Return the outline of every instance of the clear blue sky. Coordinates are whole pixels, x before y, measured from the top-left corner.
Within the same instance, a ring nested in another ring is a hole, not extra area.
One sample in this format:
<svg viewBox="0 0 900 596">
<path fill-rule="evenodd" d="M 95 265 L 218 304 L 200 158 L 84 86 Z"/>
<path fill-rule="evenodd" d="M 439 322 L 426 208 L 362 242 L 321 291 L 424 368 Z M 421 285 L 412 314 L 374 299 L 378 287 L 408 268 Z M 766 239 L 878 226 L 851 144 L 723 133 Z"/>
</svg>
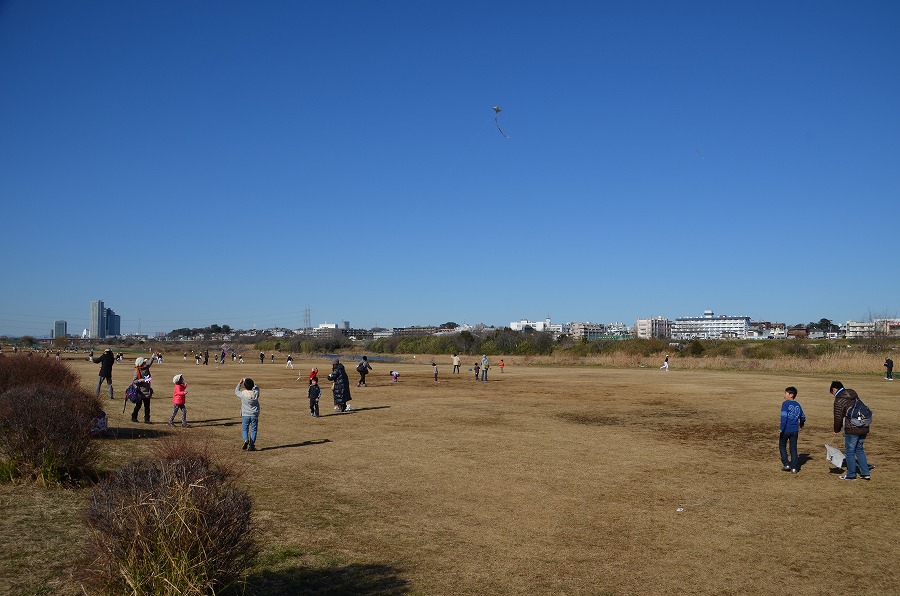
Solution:
<svg viewBox="0 0 900 596">
<path fill-rule="evenodd" d="M 3 205 L 1 335 L 47 334 L 56 318 L 68 320 L 70 333 L 87 326 L 90 300 L 102 299 L 122 317 L 123 331 L 160 331 L 213 324 L 301 327 L 307 305 L 314 324 L 347 320 L 356 327 L 482 322 L 501 326 L 519 318 L 629 323 L 646 316 L 699 316 L 704 310 L 792 324 L 826 317 L 835 321 L 898 313 L 897 216 L 900 179 L 900 2 L 795 1 L 709 2 L 280 2 L 62 2 L 0 1 L 0 196 Z M 500 105 L 505 139 L 494 126 L 493 105 Z"/>
</svg>

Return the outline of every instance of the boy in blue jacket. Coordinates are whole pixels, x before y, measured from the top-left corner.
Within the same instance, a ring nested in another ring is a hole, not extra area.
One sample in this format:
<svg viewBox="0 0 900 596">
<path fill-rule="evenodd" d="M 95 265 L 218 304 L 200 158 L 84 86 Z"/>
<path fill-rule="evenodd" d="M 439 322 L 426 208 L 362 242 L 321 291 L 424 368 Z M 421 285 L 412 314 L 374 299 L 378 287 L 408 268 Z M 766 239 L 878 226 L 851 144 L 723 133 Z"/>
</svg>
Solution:
<svg viewBox="0 0 900 596">
<path fill-rule="evenodd" d="M 801 406 L 796 401 L 797 389 L 792 386 L 785 389 L 783 402 L 781 407 L 779 445 L 783 471 L 789 471 L 795 474 L 799 472 L 799 462 L 797 448 L 799 429 L 804 427 L 806 418 Z M 788 447 L 790 451 L 790 461 L 788 457 Z"/>
</svg>

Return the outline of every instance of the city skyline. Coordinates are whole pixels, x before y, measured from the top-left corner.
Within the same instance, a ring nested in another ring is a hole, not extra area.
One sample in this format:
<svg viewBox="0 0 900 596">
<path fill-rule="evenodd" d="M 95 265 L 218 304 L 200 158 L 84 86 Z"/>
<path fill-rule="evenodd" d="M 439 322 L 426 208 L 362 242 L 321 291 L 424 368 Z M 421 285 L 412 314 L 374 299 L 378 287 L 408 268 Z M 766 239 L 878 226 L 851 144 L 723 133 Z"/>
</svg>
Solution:
<svg viewBox="0 0 900 596">
<path fill-rule="evenodd" d="M 500 326 L 527 315 L 570 321 L 633 321 L 640 317 L 697 315 L 707 309 L 794 324 L 824 318 L 842 321 L 897 314 L 900 279 L 892 273 L 896 252 L 891 223 L 900 184 L 900 11 L 900 3 L 783 3 L 766 0 L 750 5 L 715 2 L 574 3 L 559 12 L 529 3 L 422 5 L 403 0 L 390 3 L 129 3 L 107 0 L 57 5 L 11 0 L 0 4 L 0 196 L 8 207 L 0 335 L 46 335 L 59 319 L 78 329 L 90 326 L 82 306 L 100 296 L 123 314 L 122 332 L 152 332 L 219 323 L 241 328 L 299 327 L 309 305 L 316 321 L 347 321 L 364 328 L 454 322 Z"/>
</svg>

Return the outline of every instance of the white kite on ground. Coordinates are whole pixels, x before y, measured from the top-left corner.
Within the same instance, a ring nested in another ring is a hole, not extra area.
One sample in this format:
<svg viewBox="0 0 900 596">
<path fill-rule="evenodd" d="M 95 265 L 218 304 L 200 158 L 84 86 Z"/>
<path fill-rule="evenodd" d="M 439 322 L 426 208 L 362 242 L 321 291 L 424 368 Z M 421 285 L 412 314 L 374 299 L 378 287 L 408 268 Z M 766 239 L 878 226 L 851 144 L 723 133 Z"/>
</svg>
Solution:
<svg viewBox="0 0 900 596">
<path fill-rule="evenodd" d="M 840 449 L 833 447 L 829 444 L 825 444 L 826 452 L 826 459 L 830 461 L 834 467 L 841 468 L 845 458 L 843 453 Z"/>
</svg>

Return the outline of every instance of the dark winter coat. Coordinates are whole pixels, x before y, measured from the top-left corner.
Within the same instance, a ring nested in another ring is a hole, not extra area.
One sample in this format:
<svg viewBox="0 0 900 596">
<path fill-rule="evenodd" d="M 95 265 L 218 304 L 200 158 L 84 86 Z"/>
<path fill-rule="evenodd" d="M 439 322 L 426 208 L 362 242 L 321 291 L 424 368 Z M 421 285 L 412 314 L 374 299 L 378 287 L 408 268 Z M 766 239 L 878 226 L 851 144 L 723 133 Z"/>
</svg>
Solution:
<svg viewBox="0 0 900 596">
<path fill-rule="evenodd" d="M 868 427 L 857 427 L 846 423 L 846 415 L 848 410 L 855 404 L 858 395 L 854 389 L 842 388 L 835 395 L 833 412 L 834 414 L 834 432 L 838 434 L 843 426 L 845 434 L 854 435 L 867 435 L 868 431 Z"/>
<path fill-rule="evenodd" d="M 328 380 L 334 382 L 333 391 L 333 396 L 334 404 L 337 405 L 351 401 L 350 388 L 350 383 L 345 369 L 342 363 L 338 363 L 333 370 L 328 376 Z"/>
<path fill-rule="evenodd" d="M 100 369 L 99 376 L 104 378 L 111 379 L 113 365 L 115 361 L 114 355 L 110 352 L 105 352 L 98 358 L 94 358 L 92 362 L 101 364 Z"/>
</svg>

